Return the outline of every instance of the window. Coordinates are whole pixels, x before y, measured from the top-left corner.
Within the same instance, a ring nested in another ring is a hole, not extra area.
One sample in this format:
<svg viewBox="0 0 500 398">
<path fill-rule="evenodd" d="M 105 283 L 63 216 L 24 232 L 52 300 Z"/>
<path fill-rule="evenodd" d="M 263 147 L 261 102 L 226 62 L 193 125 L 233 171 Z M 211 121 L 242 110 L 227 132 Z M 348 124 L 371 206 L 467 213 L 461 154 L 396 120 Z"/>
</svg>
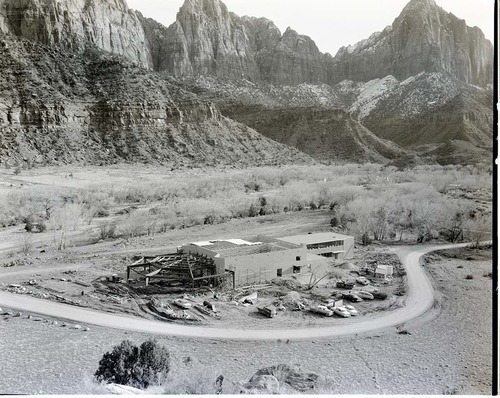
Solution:
<svg viewBox="0 0 500 398">
<path fill-rule="evenodd" d="M 299 266 L 293 266 L 293 272 L 294 274 L 299 273 L 300 273 L 301 267 Z"/>
<path fill-rule="evenodd" d="M 282 276 L 282 268 L 278 268 L 280 269 L 277 269 L 277 276 L 280 277 Z"/>
<path fill-rule="evenodd" d="M 300 261 L 301 259 L 301 257 L 300 256 L 296 256 L 296 261 Z"/>
</svg>

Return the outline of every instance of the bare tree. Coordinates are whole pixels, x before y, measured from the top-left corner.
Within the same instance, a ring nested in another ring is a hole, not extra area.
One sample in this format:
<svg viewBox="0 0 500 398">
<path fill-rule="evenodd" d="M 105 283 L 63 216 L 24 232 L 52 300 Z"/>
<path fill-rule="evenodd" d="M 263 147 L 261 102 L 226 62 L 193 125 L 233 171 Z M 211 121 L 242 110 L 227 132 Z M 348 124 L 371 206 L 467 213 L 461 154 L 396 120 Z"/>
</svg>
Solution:
<svg viewBox="0 0 500 398">
<path fill-rule="evenodd" d="M 321 273 L 321 268 L 323 267 L 317 266 L 313 268 L 311 267 L 310 279 L 306 288 L 306 290 L 310 290 L 321 282 L 322 280 L 331 275 L 331 272 L 326 271 L 328 272 Z"/>
<path fill-rule="evenodd" d="M 475 216 L 470 218 L 465 222 L 463 227 L 464 233 L 464 238 L 472 242 L 472 247 L 477 248 L 479 247 L 481 242 L 491 237 L 492 232 L 492 228 L 491 217 L 486 215 L 476 214 Z"/>
</svg>

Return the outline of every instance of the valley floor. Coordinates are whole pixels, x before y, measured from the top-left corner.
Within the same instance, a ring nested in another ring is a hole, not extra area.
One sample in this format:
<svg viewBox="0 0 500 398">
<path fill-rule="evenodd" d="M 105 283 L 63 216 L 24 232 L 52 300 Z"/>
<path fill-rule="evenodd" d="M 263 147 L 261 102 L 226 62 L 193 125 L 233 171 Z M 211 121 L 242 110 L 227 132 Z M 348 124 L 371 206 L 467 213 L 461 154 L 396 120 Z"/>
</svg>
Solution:
<svg viewBox="0 0 500 398">
<path fill-rule="evenodd" d="M 225 383 L 246 381 L 260 368 L 280 364 L 298 364 L 305 371 L 316 373 L 329 380 L 318 392 L 341 394 L 491 394 L 492 321 L 492 278 L 482 276 L 492 271 L 491 256 L 472 256 L 472 260 L 452 259 L 437 256 L 424 267 L 430 274 L 437 292 L 434 308 L 422 317 L 406 324 L 365 335 L 309 341 L 242 342 L 170 337 L 157 337 L 172 352 L 172 379 L 209 380 L 212 384 L 220 373 L 225 376 Z M 43 282 L 53 293 L 60 294 L 70 288 L 75 300 L 85 288 L 70 281 L 82 277 L 89 282 L 115 272 L 121 274 L 134 255 L 169 252 L 182 243 L 214 237 L 235 237 L 246 238 L 261 234 L 274 237 L 326 230 L 330 228 L 328 209 L 282 213 L 250 218 L 235 218 L 216 225 L 196 225 L 186 229 L 177 228 L 153 236 L 105 241 L 78 247 L 75 236 L 65 250 L 57 251 L 48 244 L 56 240 L 56 231 L 26 235 L 21 225 L 0 230 L 0 250 L 3 266 L 19 258 L 22 262 L 0 269 L 0 283 L 26 284 L 32 278 Z M 70 322 L 64 328 L 61 321 L 24 313 L 20 317 L 0 316 L 0 356 L 2 360 L 2 376 L 0 380 L 0 393 L 17 394 L 87 394 L 104 392 L 92 382 L 92 377 L 103 354 L 126 338 L 139 344 L 151 336 L 146 334 L 105 328 L 82 324 L 82 329 L 75 329 Z M 33 170 L 14 177 L 10 171 L 0 172 L 0 201 L 19 191 L 28 191 L 31 186 L 88 188 L 97 182 L 120 179 L 125 187 L 133 184 L 137 179 L 131 168 L 75 169 L 70 175 L 60 170 Z M 171 176 L 151 168 L 138 170 L 151 186 L 168 184 Z M 105 311 L 116 312 L 109 300 L 102 300 L 99 295 L 95 301 L 106 306 Z M 316 318 L 311 326 L 343 320 Z M 54 270 L 43 277 L 37 273 L 40 266 Z M 484 207 L 492 206 L 489 198 L 475 198 L 473 194 L 470 200 L 485 201 Z M 81 227 L 98 229 L 99 218 Z M 243 328 L 250 318 L 243 314 L 237 322 Z M 19 253 L 23 246 L 29 246 L 31 257 Z M 258 197 L 261 192 L 251 192 L 244 195 Z M 256 326 L 263 325 L 267 320 L 257 319 Z M 195 177 L 200 172 L 193 170 L 189 177 Z M 23 241 L 24 236 L 34 237 L 32 241 Z M 383 184 L 375 178 L 373 186 Z M 376 250 L 375 244 L 367 250 Z"/>
<path fill-rule="evenodd" d="M 158 338 L 173 354 L 173 378 L 206 376 L 223 374 L 228 381 L 247 381 L 258 369 L 280 363 L 297 364 L 305 371 L 312 371 L 329 379 L 320 392 L 342 394 L 442 394 L 449 393 L 472 394 L 491 394 L 492 305 L 491 300 L 492 279 L 483 275 L 492 271 L 491 259 L 478 257 L 472 260 L 449 259 L 437 257 L 425 266 L 431 275 L 438 293 L 435 307 L 425 316 L 403 326 L 410 334 L 401 334 L 394 328 L 368 335 L 303 342 L 235 342 L 166 337 Z M 3 317 L 0 321 L 0 354 L 3 364 L 3 376 L 0 381 L 0 392 L 13 394 L 94 393 L 99 389 L 90 381 L 102 355 L 125 338 L 141 344 L 149 335 L 90 326 L 90 330 L 86 331 L 55 325 L 51 320 L 34 317 L 27 319 L 23 317 Z M 465 279 L 468 274 L 473 275 L 473 279 Z"/>
</svg>

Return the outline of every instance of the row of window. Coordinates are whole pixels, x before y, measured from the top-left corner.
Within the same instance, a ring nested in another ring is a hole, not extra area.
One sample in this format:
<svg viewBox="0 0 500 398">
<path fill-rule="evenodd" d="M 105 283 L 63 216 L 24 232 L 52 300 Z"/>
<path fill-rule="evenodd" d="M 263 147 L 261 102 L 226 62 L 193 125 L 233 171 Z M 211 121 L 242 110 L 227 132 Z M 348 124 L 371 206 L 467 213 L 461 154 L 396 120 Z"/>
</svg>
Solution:
<svg viewBox="0 0 500 398">
<path fill-rule="evenodd" d="M 333 257 L 334 259 L 338 259 L 339 257 L 339 253 L 336 253 L 328 252 L 326 253 L 322 253 L 320 254 L 321 256 L 330 258 Z"/>
<path fill-rule="evenodd" d="M 301 266 L 293 266 L 293 272 L 294 274 L 302 272 L 301 271 Z M 282 268 L 278 268 L 277 271 L 277 276 L 280 277 L 281 277 L 283 272 Z"/>
<path fill-rule="evenodd" d="M 327 248 L 341 246 L 343 246 L 343 240 L 335 240 L 337 241 L 324 242 L 320 243 L 312 244 L 307 245 L 307 249 L 310 250 L 322 249 Z"/>
</svg>

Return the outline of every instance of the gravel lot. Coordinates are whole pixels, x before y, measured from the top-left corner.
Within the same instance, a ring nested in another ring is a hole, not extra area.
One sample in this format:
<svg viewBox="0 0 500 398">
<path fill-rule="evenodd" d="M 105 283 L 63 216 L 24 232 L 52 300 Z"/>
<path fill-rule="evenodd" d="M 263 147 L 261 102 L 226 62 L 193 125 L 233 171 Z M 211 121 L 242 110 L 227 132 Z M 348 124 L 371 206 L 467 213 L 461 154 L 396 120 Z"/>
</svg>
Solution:
<svg viewBox="0 0 500 398">
<path fill-rule="evenodd" d="M 223 374 L 227 380 L 246 381 L 260 368 L 280 363 L 299 364 L 303 370 L 315 372 L 331 381 L 320 392 L 340 394 L 439 394 L 449 393 L 470 394 L 491 394 L 492 303 L 491 298 L 492 280 L 483 274 L 492 271 L 491 259 L 469 260 L 448 259 L 434 256 L 435 261 L 425 266 L 433 277 L 438 293 L 435 308 L 423 317 L 400 327 L 411 334 L 398 334 L 398 329 L 392 328 L 375 334 L 309 342 L 245 342 L 194 340 L 165 337 L 159 339 L 172 351 L 174 367 L 172 377 L 183 376 L 189 372 L 199 373 Z M 89 332 L 53 324 L 52 320 L 34 317 L 27 319 L 25 313 L 20 317 L 0 317 L 0 356 L 3 362 L 0 392 L 11 394 L 82 394 L 96 392 L 90 380 L 102 354 L 126 338 L 140 344 L 148 335 L 90 326 Z M 464 278 L 470 274 L 474 275 L 472 280 Z"/>
</svg>

